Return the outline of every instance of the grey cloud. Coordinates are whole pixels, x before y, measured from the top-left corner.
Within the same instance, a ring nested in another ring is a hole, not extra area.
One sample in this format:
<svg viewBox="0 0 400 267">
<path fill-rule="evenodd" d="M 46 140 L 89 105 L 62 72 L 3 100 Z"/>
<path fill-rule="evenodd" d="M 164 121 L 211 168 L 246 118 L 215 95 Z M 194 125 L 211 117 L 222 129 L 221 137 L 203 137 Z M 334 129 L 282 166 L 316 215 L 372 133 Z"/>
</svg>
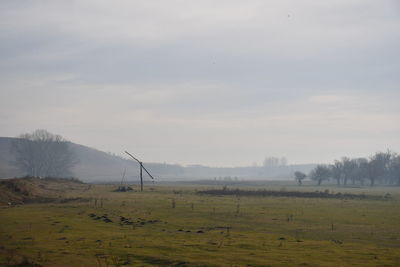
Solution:
<svg viewBox="0 0 400 267">
<path fill-rule="evenodd" d="M 37 128 L 48 128 L 80 142 L 115 152 L 122 149 L 121 144 L 139 140 L 137 146 L 147 158 L 159 161 L 170 157 L 174 162 L 230 165 L 253 162 L 268 152 L 287 156 L 295 161 L 302 162 L 331 158 L 354 148 L 355 154 L 388 146 L 399 148 L 400 144 L 394 137 L 400 130 L 396 125 L 400 112 L 394 100 L 399 98 L 400 70 L 400 20 L 399 5 L 394 1 L 353 0 L 319 1 L 212 1 L 129 1 L 114 3 L 98 1 L 1 1 L 0 6 L 0 104 L 1 128 L 5 135 L 14 135 Z M 308 157 L 300 154 L 310 142 L 317 144 Z M 385 129 L 381 131 L 374 129 L 373 124 Z M 332 142 L 324 144 L 328 136 Z"/>
</svg>

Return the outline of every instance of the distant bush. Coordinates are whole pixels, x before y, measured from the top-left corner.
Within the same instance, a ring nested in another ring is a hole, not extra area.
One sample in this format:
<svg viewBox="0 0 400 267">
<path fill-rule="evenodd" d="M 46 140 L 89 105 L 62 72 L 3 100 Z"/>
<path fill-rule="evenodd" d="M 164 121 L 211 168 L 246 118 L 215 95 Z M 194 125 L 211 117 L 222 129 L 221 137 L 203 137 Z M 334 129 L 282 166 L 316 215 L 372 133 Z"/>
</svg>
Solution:
<svg viewBox="0 0 400 267">
<path fill-rule="evenodd" d="M 133 188 L 129 186 L 119 186 L 118 188 L 113 191 L 116 192 L 122 192 L 133 191 Z"/>
<path fill-rule="evenodd" d="M 256 190 L 242 190 L 236 189 L 232 190 L 224 188 L 225 189 L 216 189 L 200 191 L 197 191 L 197 194 L 220 195 L 248 196 L 260 196 L 264 197 L 268 196 L 283 197 L 290 197 L 313 198 L 323 198 L 346 199 L 387 199 L 391 197 L 383 196 L 385 197 L 361 194 L 341 193 L 329 193 L 329 190 L 321 191 L 308 192 L 292 191 L 286 191 Z"/>
<path fill-rule="evenodd" d="M 42 180 L 55 181 L 59 181 L 70 182 L 84 184 L 84 182 L 79 179 L 75 177 L 66 177 L 62 178 L 58 177 L 45 177 L 41 179 L 44 179 Z"/>
</svg>

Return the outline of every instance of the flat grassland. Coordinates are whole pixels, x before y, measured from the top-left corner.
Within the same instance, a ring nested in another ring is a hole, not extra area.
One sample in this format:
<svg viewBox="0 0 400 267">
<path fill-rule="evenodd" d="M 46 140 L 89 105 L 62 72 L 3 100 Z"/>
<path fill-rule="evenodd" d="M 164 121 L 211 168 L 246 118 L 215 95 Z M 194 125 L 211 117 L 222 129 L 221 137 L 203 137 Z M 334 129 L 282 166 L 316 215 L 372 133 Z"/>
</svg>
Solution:
<svg viewBox="0 0 400 267">
<path fill-rule="evenodd" d="M 355 188 L 301 187 L 289 186 L 286 191 L 311 191 L 328 189 L 332 191 L 383 196 L 389 193 L 390 197 L 379 199 L 348 199 L 254 196 L 216 195 L 198 194 L 198 190 L 222 188 L 217 186 L 162 185 L 147 187 L 145 192 L 113 192 L 115 185 L 89 185 L 83 184 L 66 191 L 63 197 L 73 200 L 0 207 L 0 265 L 19 266 L 212 266 L 400 266 L 400 188 Z M 282 190 L 281 186 L 263 186 L 268 190 Z M 255 188 L 243 187 L 248 190 Z"/>
</svg>

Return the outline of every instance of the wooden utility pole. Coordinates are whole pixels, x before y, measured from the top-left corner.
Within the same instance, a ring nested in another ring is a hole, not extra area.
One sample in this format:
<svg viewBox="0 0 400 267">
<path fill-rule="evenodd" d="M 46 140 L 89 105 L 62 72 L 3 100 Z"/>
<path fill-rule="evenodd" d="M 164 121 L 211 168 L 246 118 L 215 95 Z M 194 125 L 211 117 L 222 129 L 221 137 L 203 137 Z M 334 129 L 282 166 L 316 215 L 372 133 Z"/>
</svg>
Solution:
<svg viewBox="0 0 400 267">
<path fill-rule="evenodd" d="M 143 165 L 141 161 L 140 164 L 140 176 L 141 188 L 141 192 L 143 192 L 143 180 L 142 171 Z"/>
<path fill-rule="evenodd" d="M 143 192 L 143 173 L 142 175 L 143 169 L 154 181 L 154 178 L 147 170 L 143 165 L 143 163 L 136 158 L 131 154 L 129 152 L 125 151 L 126 155 L 127 154 L 131 157 L 136 161 L 139 163 L 140 167 L 140 178 L 141 188 L 141 192 Z"/>
</svg>

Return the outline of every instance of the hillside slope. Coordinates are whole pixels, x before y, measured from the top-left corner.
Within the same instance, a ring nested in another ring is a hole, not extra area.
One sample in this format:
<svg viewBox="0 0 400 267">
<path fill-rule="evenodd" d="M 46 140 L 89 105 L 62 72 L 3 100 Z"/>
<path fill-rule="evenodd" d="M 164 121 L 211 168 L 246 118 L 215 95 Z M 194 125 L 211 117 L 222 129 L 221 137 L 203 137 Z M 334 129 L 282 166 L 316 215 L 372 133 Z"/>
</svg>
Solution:
<svg viewBox="0 0 400 267">
<path fill-rule="evenodd" d="M 0 137 L 0 178 L 3 178 L 16 177 L 24 175 L 24 173 L 19 170 L 13 165 L 14 157 L 12 153 L 11 152 L 11 145 L 14 138 L 4 137 Z"/>
<path fill-rule="evenodd" d="M 282 166 L 273 168 L 255 167 L 242 167 L 220 168 L 197 165 L 186 166 L 186 167 L 180 165 L 156 163 L 144 163 L 146 167 L 157 180 L 183 180 L 206 179 L 235 179 L 252 179 L 256 180 L 265 179 L 283 180 L 292 179 L 293 172 L 297 170 L 307 172 L 311 170 L 315 165 L 311 164 Z M 71 149 L 75 154 L 78 162 L 73 169 L 74 176 L 86 182 L 107 182 L 112 181 L 116 182 L 120 181 L 124 171 L 126 169 L 125 181 L 139 181 L 139 167 L 137 162 L 81 145 L 73 143 L 69 143 Z M 26 175 L 16 168 L 13 164 L 15 157 L 11 151 L 11 145 L 15 138 L 4 137 L 0 137 L 0 178 L 19 177 Z M 150 179 L 145 175 L 144 178 L 146 182 Z"/>
</svg>

